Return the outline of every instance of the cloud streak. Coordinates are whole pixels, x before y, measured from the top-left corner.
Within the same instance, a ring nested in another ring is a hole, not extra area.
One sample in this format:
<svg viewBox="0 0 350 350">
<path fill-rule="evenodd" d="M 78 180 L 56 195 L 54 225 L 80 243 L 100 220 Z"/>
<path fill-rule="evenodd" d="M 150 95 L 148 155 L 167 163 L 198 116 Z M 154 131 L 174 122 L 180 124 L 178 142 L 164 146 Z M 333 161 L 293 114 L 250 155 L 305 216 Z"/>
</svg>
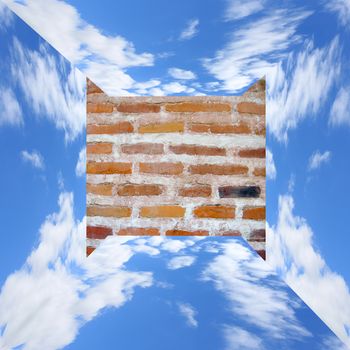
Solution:
<svg viewBox="0 0 350 350">
<path fill-rule="evenodd" d="M 26 151 L 28 150 L 24 150 L 21 152 L 21 156 L 24 161 L 29 163 L 35 168 L 43 170 L 45 167 L 44 159 L 42 155 L 37 151 L 33 150 L 32 152 Z"/>
</svg>

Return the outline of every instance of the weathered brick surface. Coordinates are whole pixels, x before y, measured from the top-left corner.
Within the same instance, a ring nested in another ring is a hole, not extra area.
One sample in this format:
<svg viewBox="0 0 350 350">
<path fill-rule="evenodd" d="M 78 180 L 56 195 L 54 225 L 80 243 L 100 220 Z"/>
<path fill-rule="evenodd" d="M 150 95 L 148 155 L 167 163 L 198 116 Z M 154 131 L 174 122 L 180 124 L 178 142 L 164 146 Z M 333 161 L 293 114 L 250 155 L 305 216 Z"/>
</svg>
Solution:
<svg viewBox="0 0 350 350">
<path fill-rule="evenodd" d="M 265 245 L 265 82 L 258 82 L 241 96 L 161 97 L 110 97 L 88 80 L 87 104 L 87 213 L 89 249 L 97 245 L 98 240 L 110 235 L 132 235 L 205 236 L 209 235 L 242 236 L 252 244 L 253 248 L 263 254 Z"/>
</svg>

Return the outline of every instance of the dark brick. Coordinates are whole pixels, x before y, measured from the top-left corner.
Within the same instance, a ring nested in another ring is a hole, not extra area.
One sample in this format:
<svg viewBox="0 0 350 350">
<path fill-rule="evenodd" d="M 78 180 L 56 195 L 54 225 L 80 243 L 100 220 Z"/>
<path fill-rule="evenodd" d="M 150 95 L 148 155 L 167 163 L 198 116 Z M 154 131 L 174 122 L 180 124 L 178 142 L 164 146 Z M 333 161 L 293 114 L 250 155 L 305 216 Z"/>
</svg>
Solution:
<svg viewBox="0 0 350 350">
<path fill-rule="evenodd" d="M 219 194 L 220 198 L 237 198 L 241 197 L 248 198 L 257 198 L 260 196 L 261 190 L 259 186 L 221 186 L 223 187 L 219 187 Z"/>
</svg>

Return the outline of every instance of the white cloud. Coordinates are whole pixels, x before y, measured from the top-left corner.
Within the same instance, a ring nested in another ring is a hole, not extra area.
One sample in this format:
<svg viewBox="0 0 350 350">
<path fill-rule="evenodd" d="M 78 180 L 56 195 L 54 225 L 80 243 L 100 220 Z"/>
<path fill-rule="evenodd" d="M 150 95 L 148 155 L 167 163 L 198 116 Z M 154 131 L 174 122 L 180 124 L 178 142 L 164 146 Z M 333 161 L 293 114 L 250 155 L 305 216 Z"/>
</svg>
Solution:
<svg viewBox="0 0 350 350">
<path fill-rule="evenodd" d="M 223 328 L 224 337 L 226 342 L 226 350 L 262 350 L 265 348 L 262 343 L 262 340 L 258 336 L 239 327 L 226 325 Z"/>
<path fill-rule="evenodd" d="M 181 268 L 190 266 L 195 262 L 196 258 L 193 256 L 179 256 L 171 259 L 168 263 L 168 268 L 172 270 L 180 269 Z"/>
<path fill-rule="evenodd" d="M 275 164 L 273 159 L 273 155 L 271 151 L 267 147 L 266 152 L 266 162 L 267 178 L 271 179 L 272 180 L 276 178 L 276 169 Z"/>
<path fill-rule="evenodd" d="M 348 27 L 350 23 L 350 0 L 326 0 L 328 1 L 324 1 L 325 6 L 328 10 L 333 12 L 337 14 L 340 22 L 343 26 L 347 26 Z"/>
<path fill-rule="evenodd" d="M 29 162 L 33 167 L 43 170 L 45 168 L 44 159 L 42 155 L 37 151 L 33 150 L 32 152 L 26 151 L 28 150 L 24 150 L 21 152 L 21 156 L 22 158 L 25 162 Z"/>
<path fill-rule="evenodd" d="M 248 86 L 251 82 L 264 76 L 268 77 L 275 63 L 286 57 L 287 51 L 295 43 L 301 41 L 301 37 L 296 34 L 297 26 L 312 12 L 291 10 L 279 10 L 271 9 L 270 14 L 243 25 L 232 33 L 228 42 L 223 49 L 216 52 L 215 57 L 203 59 L 203 64 L 209 73 L 222 82 L 221 90 L 236 92 Z"/>
<path fill-rule="evenodd" d="M 339 126 L 343 125 L 350 126 L 350 86 L 345 87 L 341 87 L 336 96 L 331 109 L 329 123 L 333 126 Z"/>
<path fill-rule="evenodd" d="M 193 19 L 189 21 L 188 22 L 185 29 L 181 32 L 179 39 L 182 40 L 188 40 L 192 38 L 198 33 L 198 29 L 199 21 L 198 19 Z"/>
<path fill-rule="evenodd" d="M 195 317 L 197 313 L 193 306 L 188 303 L 178 303 L 178 307 L 181 314 L 185 317 L 187 325 L 194 328 L 198 327 L 198 322 Z"/>
<path fill-rule="evenodd" d="M 12 57 L 11 69 L 13 77 L 21 89 L 27 102 L 38 115 L 49 120 L 59 129 L 64 131 L 66 141 L 72 141 L 82 132 L 85 126 L 85 116 L 86 112 L 85 99 L 85 78 L 79 71 L 75 69 L 66 61 L 62 57 L 53 55 L 46 44 L 40 44 L 39 51 L 33 51 L 24 47 L 17 38 L 13 38 Z M 69 74 L 63 73 L 67 69 Z"/>
<path fill-rule="evenodd" d="M 311 335 L 299 322 L 295 314 L 295 310 L 300 306 L 295 300 L 292 300 L 287 292 L 281 288 L 277 288 L 278 283 L 282 288 L 284 284 L 276 279 L 271 279 L 275 274 L 269 266 L 261 261 L 261 258 L 236 241 L 222 244 L 223 253 L 215 257 L 203 272 L 203 280 L 213 282 L 216 289 L 224 294 L 229 304 L 227 308 L 236 317 L 238 315 L 244 317 L 245 321 L 258 327 L 269 334 L 269 336 L 275 339 L 286 339 L 290 337 L 304 337 Z"/>
<path fill-rule="evenodd" d="M 279 213 L 277 225 L 272 227 L 267 224 L 267 256 L 269 264 L 280 273 L 281 276 L 288 284 L 302 299 L 330 328 L 343 342 L 350 346 L 350 291 L 343 278 L 335 272 L 332 272 L 320 254 L 315 248 L 313 240 L 313 232 L 305 219 L 294 215 L 293 211 L 294 207 L 294 199 L 289 195 L 279 196 Z"/>
<path fill-rule="evenodd" d="M 331 153 L 330 151 L 326 151 L 322 153 L 319 153 L 321 152 L 317 150 L 310 156 L 309 160 L 309 164 L 308 166 L 309 170 L 313 170 L 318 169 L 321 165 L 329 162 L 331 157 Z"/>
<path fill-rule="evenodd" d="M 79 153 L 79 155 L 75 170 L 76 176 L 80 177 L 84 175 L 86 171 L 86 149 L 84 146 Z"/>
<path fill-rule="evenodd" d="M 224 17 L 226 21 L 237 20 L 251 15 L 262 10 L 264 7 L 264 0 L 250 0 L 242 2 L 243 1 L 235 0 L 228 0 L 227 3 L 227 8 L 226 8 Z"/>
<path fill-rule="evenodd" d="M 0 1 L 0 31 L 3 30 L 4 30 L 8 27 L 13 23 L 13 14 L 8 8 L 5 4 Z"/>
<path fill-rule="evenodd" d="M 120 307 L 132 298 L 135 287 L 150 287 L 153 282 L 152 274 L 145 272 L 135 272 L 127 271 L 122 267 L 134 254 L 131 248 L 124 244 L 122 240 L 107 241 L 86 260 L 85 256 L 85 234 L 86 220 L 79 221 L 73 215 L 73 195 L 69 193 L 62 193 L 59 198 L 59 211 L 48 216 L 40 229 L 40 243 L 31 253 L 23 267 L 9 276 L 1 289 L 0 298 L 0 328 L 2 332 L 0 336 L 0 349 L 12 349 L 18 347 L 28 350 L 44 349 L 51 350 L 62 348 L 70 343 L 75 339 L 80 327 L 97 315 L 102 309 L 109 306 Z"/>
<path fill-rule="evenodd" d="M 134 81 L 129 75 L 124 72 L 126 68 L 140 66 L 149 66 L 153 64 L 154 56 L 149 53 L 137 53 L 133 44 L 124 38 L 118 35 L 114 36 L 103 34 L 99 29 L 84 21 L 79 13 L 74 7 L 63 1 L 53 0 L 25 0 L 21 1 L 9 0 L 5 0 L 9 7 L 61 53 L 71 61 L 79 66 L 80 69 L 109 94 L 118 94 L 123 95 L 128 94 L 127 90 Z"/>
<path fill-rule="evenodd" d="M 339 56 L 341 51 L 338 36 L 330 42 L 330 44 L 323 48 L 314 48 L 313 41 L 307 41 L 303 50 L 298 53 L 289 54 L 285 69 L 281 63 L 276 66 L 273 73 L 266 78 L 269 86 L 267 97 L 267 126 L 269 131 L 280 141 L 287 141 L 288 137 L 288 131 L 296 128 L 299 123 L 305 118 L 309 116 L 316 116 L 328 98 L 331 89 L 339 76 L 340 68 Z"/>
<path fill-rule="evenodd" d="M 195 79 L 196 77 L 196 76 L 193 72 L 188 70 L 184 70 L 179 68 L 171 67 L 173 68 L 169 68 L 168 72 L 170 76 L 172 76 L 174 79 L 187 80 Z"/>
<path fill-rule="evenodd" d="M 19 104 L 13 91 L 9 88 L 0 86 L 0 127 L 6 125 L 19 126 L 23 124 L 23 115 L 22 110 Z"/>
</svg>

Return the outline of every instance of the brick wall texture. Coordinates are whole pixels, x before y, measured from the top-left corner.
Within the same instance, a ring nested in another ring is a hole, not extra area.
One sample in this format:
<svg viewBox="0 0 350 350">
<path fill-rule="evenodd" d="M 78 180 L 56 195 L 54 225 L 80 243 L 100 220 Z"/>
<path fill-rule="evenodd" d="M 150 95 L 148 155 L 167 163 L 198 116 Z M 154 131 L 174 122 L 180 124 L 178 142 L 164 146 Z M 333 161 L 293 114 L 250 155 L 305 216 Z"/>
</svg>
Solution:
<svg viewBox="0 0 350 350">
<path fill-rule="evenodd" d="M 174 236 L 195 235 L 199 236 L 216 235 L 243 235 L 264 258 L 265 252 L 265 80 L 261 79 L 241 96 L 131 97 L 110 97 L 88 79 L 87 94 L 87 226 L 88 253 L 92 252 L 100 240 L 109 235 L 159 235 Z"/>
</svg>

